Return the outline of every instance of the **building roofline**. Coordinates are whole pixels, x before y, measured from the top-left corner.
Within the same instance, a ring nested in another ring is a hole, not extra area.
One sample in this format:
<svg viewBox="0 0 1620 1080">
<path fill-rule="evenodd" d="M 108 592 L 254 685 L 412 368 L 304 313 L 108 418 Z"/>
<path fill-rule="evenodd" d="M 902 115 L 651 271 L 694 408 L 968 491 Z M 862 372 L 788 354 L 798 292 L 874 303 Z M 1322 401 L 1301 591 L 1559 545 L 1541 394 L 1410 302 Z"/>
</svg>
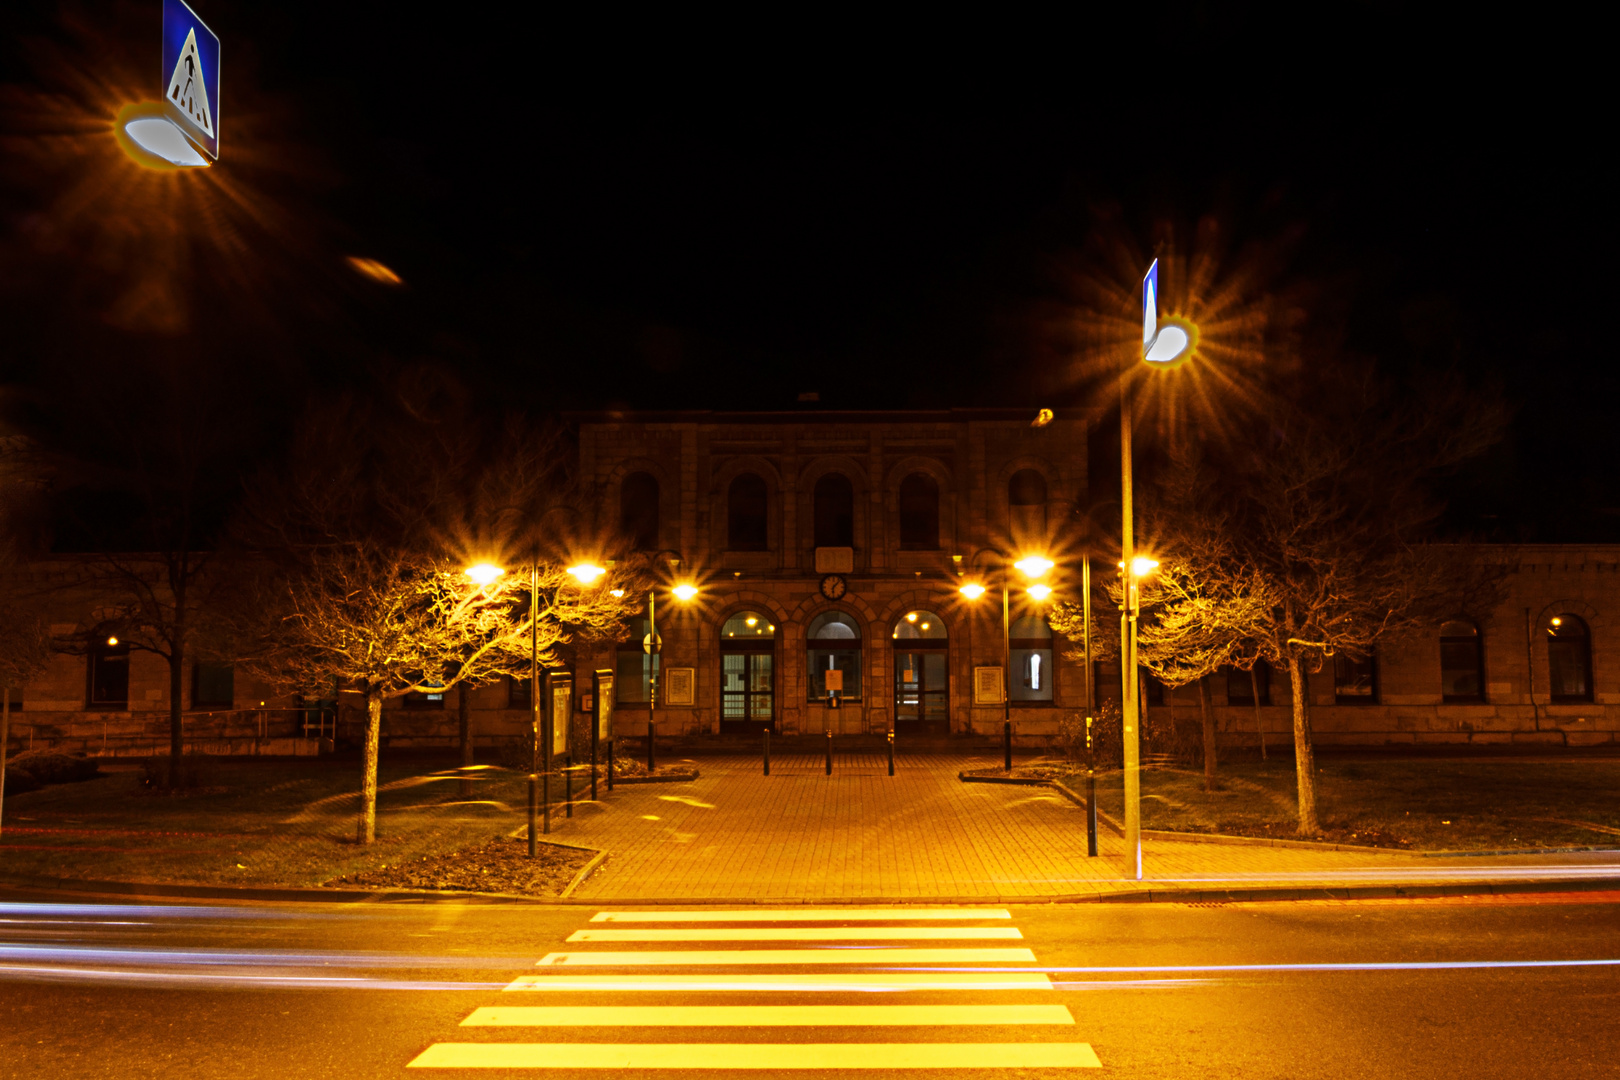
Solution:
<svg viewBox="0 0 1620 1080">
<path fill-rule="evenodd" d="M 716 424 L 801 423 L 853 423 L 1032 422 L 1039 408 L 958 408 L 923 410 L 825 410 L 813 409 L 742 411 L 692 410 L 612 410 L 568 412 L 563 414 L 566 420 L 579 424 L 636 423 L 707 423 Z M 1086 409 L 1067 409 L 1054 419 L 1081 419 L 1087 415 Z"/>
</svg>

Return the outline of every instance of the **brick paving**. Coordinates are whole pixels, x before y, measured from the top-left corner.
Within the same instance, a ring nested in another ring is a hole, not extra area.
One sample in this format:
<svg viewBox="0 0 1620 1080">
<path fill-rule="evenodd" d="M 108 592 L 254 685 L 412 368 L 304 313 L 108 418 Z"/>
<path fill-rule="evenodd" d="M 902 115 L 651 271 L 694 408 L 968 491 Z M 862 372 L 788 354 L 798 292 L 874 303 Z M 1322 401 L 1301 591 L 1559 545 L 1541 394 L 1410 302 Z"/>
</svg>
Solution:
<svg viewBox="0 0 1620 1080">
<path fill-rule="evenodd" d="M 1084 811 L 1051 788 L 960 782 L 958 771 L 999 765 L 993 756 L 899 754 L 892 779 L 883 753 L 836 753 L 833 776 L 825 776 L 823 756 L 798 752 L 773 756 L 771 777 L 763 776 L 758 757 L 703 757 L 695 760 L 702 775 L 694 782 L 620 786 L 597 803 L 581 803 L 572 819 L 553 818 L 553 838 L 609 850 L 609 858 L 573 893 L 577 898 L 603 900 L 788 900 L 970 898 L 1030 899 L 1112 894 L 1135 889 L 1441 884 L 1620 875 L 1620 853 L 1434 859 L 1403 854 L 1160 841 L 1144 843 L 1145 881 L 1121 878 L 1123 841 L 1102 828 L 1099 858 L 1087 858 Z"/>
</svg>

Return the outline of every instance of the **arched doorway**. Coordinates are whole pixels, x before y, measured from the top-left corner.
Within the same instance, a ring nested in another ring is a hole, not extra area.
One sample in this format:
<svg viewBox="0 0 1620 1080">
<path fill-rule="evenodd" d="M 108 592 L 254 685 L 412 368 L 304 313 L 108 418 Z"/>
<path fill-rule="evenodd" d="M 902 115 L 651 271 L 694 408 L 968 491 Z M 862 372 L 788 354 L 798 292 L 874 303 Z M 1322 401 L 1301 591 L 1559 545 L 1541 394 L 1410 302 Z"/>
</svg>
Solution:
<svg viewBox="0 0 1620 1080">
<path fill-rule="evenodd" d="M 746 732 L 774 728 L 774 657 L 777 629 L 772 620 L 760 612 L 744 611 L 734 615 L 723 624 L 720 633 L 721 691 L 721 728 L 723 732 Z"/>
<path fill-rule="evenodd" d="M 908 612 L 896 623 L 892 633 L 894 653 L 894 714 L 896 732 L 944 734 L 949 730 L 948 672 L 948 637 L 943 620 L 932 612 L 917 610 Z"/>
</svg>

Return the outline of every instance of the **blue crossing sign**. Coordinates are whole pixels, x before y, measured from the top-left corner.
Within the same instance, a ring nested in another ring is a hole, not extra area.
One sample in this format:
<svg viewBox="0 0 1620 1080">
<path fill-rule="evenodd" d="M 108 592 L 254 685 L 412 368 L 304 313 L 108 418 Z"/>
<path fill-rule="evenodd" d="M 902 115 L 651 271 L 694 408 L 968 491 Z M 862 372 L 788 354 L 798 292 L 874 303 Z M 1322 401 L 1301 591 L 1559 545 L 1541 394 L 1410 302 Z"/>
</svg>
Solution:
<svg viewBox="0 0 1620 1080">
<path fill-rule="evenodd" d="M 162 69 L 165 116 L 212 160 L 219 157 L 219 80 L 220 40 L 182 0 L 163 0 L 162 49 Z"/>
</svg>

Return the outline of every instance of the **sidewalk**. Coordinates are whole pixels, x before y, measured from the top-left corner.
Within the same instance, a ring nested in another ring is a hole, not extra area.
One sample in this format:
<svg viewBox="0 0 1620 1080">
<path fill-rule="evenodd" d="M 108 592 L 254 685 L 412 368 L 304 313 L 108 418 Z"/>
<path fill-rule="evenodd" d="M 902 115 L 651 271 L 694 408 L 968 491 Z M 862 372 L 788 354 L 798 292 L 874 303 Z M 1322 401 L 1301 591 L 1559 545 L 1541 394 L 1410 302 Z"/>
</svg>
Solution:
<svg viewBox="0 0 1620 1080">
<path fill-rule="evenodd" d="M 959 782 L 958 771 L 1000 764 L 984 755 L 900 755 L 892 778 L 882 753 L 837 754 L 830 778 L 820 755 L 777 755 L 767 778 L 757 757 L 701 757 L 696 782 L 621 786 L 597 804 L 579 804 L 572 819 L 553 818 L 551 838 L 608 850 L 607 862 L 572 893 L 576 899 L 620 902 L 651 901 L 906 899 L 1018 900 L 1103 898 L 1195 890 L 1267 890 L 1387 887 L 1401 889 L 1576 881 L 1612 878 L 1620 888 L 1620 852 L 1598 852 L 1527 856 L 1424 858 L 1401 852 L 1326 851 L 1158 840 L 1144 842 L 1144 881 L 1122 877 L 1123 843 L 1103 828 L 1098 858 L 1087 858 L 1084 812 L 1052 788 Z"/>
</svg>

